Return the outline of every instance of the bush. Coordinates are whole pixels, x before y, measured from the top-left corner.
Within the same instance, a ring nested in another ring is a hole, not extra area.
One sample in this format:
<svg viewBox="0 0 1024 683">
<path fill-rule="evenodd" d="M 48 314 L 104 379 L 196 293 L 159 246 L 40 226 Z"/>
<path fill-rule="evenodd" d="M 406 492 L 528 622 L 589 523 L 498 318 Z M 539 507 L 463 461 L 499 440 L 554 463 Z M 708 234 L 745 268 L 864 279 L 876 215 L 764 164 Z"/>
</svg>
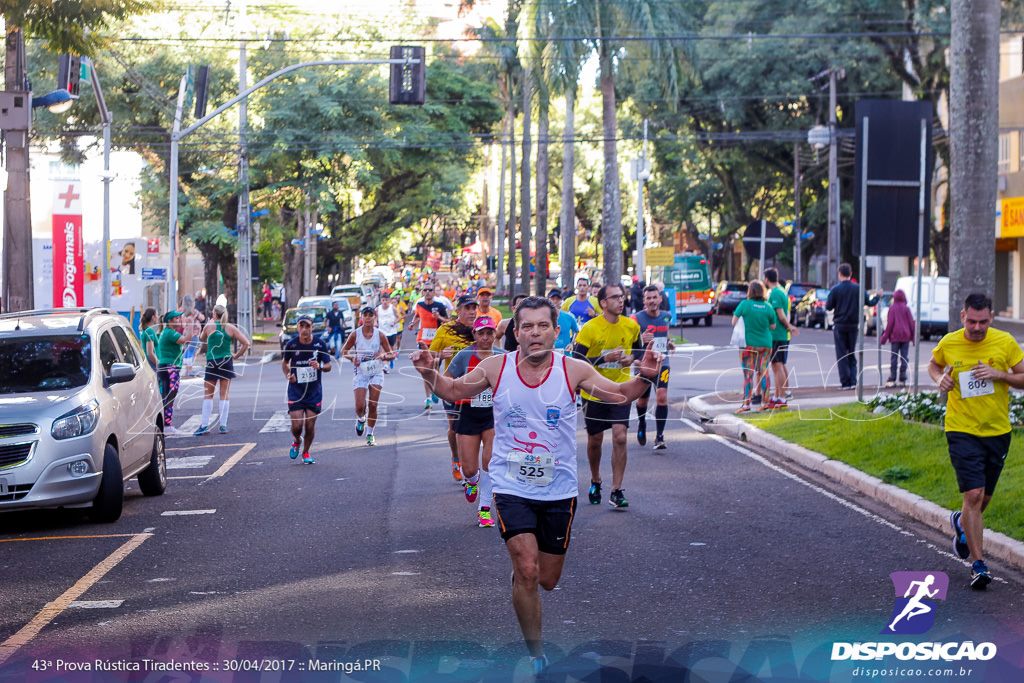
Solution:
<svg viewBox="0 0 1024 683">
<path fill-rule="evenodd" d="M 899 414 L 906 420 L 928 424 L 943 425 L 946 411 L 945 397 L 938 392 L 922 392 L 915 394 L 903 391 L 895 394 L 878 395 L 866 404 L 874 414 Z M 1011 391 L 1009 399 L 1009 415 L 1011 426 L 1015 428 L 1024 426 L 1024 394 Z"/>
</svg>

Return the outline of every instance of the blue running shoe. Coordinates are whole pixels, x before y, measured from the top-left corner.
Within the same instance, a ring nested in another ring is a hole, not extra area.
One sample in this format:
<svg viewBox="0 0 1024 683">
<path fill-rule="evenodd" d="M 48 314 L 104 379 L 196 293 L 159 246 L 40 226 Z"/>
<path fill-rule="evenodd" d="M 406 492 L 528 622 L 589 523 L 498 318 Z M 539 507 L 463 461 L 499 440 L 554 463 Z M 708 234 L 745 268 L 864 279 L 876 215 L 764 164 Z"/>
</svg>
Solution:
<svg viewBox="0 0 1024 683">
<path fill-rule="evenodd" d="M 219 428 L 219 433 L 221 434 L 225 434 L 229 432 L 228 428 L 224 425 L 220 425 Z"/>
<path fill-rule="evenodd" d="M 545 654 L 539 657 L 531 657 L 531 667 L 533 675 L 540 675 L 548 668 L 548 660 Z"/>
<path fill-rule="evenodd" d="M 205 435 L 210 433 L 211 431 L 209 426 L 200 426 L 193 434 L 193 436 L 200 436 Z"/>
<path fill-rule="evenodd" d="M 951 525 L 954 531 L 953 547 L 956 554 L 962 559 L 968 559 L 970 552 L 966 540 L 965 533 L 961 526 L 960 521 L 962 513 L 958 510 L 951 513 L 950 518 Z"/>
<path fill-rule="evenodd" d="M 973 590 L 986 590 L 987 585 L 993 580 L 989 574 L 985 561 L 978 560 L 973 563 L 972 570 L 972 575 L 970 585 Z"/>
<path fill-rule="evenodd" d="M 595 505 L 600 504 L 601 500 L 601 482 L 592 482 L 591 486 L 588 493 L 588 497 L 590 504 Z"/>
<path fill-rule="evenodd" d="M 289 457 L 293 460 L 297 458 L 299 454 L 300 444 L 299 442 L 294 442 L 291 446 L 289 453 Z"/>
<path fill-rule="evenodd" d="M 609 503 L 613 508 L 620 509 L 627 508 L 629 504 L 624 495 L 624 492 L 621 488 L 611 491 Z"/>
<path fill-rule="evenodd" d="M 433 393 L 431 393 L 431 401 L 435 404 L 439 403 L 439 399 L 437 395 Z"/>
<path fill-rule="evenodd" d="M 365 421 L 357 420 L 357 423 L 355 429 L 357 436 L 362 436 L 364 432 L 365 428 Z"/>
<path fill-rule="evenodd" d="M 303 454 L 303 463 L 306 464 L 313 464 L 316 462 L 314 458 L 312 458 L 308 452 Z"/>
<path fill-rule="evenodd" d="M 638 425 L 637 438 L 638 442 L 640 446 L 645 446 L 647 442 L 646 429 L 646 420 L 640 420 Z"/>
</svg>

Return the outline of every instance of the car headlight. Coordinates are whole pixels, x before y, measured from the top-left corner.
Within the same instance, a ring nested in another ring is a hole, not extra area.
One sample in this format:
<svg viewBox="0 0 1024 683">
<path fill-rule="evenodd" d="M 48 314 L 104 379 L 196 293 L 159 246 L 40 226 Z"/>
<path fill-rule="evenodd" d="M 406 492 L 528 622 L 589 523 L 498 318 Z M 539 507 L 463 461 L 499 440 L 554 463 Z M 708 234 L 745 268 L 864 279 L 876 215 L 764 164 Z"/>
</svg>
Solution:
<svg viewBox="0 0 1024 683">
<path fill-rule="evenodd" d="M 61 440 L 86 435 L 94 431 L 99 421 L 100 411 L 98 402 L 94 399 L 86 404 L 54 420 L 51 430 L 51 434 L 54 439 Z"/>
</svg>

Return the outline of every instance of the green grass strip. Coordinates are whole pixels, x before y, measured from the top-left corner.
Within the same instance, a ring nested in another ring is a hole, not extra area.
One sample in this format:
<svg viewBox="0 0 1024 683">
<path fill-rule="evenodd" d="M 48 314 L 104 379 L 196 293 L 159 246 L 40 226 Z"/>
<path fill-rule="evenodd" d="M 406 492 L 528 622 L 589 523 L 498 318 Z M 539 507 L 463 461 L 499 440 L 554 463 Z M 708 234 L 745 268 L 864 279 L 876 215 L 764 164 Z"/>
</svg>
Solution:
<svg viewBox="0 0 1024 683">
<path fill-rule="evenodd" d="M 950 510 L 961 508 L 962 500 L 949 457 L 944 433 L 940 427 L 904 421 L 898 414 L 877 415 L 855 403 L 825 409 L 776 411 L 772 415 L 750 414 L 742 416 L 756 426 L 785 440 L 805 447 L 911 492 Z M 1014 430 L 1009 453 L 993 499 L 985 513 L 985 526 L 1024 542 L 1024 507 L 1019 503 L 1024 497 L 1024 430 Z"/>
</svg>

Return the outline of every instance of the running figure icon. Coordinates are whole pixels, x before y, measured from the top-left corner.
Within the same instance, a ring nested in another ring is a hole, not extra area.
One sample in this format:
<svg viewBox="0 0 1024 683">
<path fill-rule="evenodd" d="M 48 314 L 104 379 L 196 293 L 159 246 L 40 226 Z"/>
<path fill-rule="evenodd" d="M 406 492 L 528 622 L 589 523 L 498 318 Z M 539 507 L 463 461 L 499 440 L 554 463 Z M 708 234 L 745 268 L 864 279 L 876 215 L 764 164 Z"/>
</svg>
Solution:
<svg viewBox="0 0 1024 683">
<path fill-rule="evenodd" d="M 911 581 L 903 597 L 909 599 L 902 610 L 888 626 L 888 631 L 897 632 L 896 624 L 904 619 L 908 622 L 914 617 L 930 613 L 934 610 L 934 606 L 923 602 L 924 598 L 935 598 L 940 591 L 938 587 L 931 589 L 935 582 L 935 575 L 930 573 L 922 580 Z M 915 593 L 911 598 L 911 592 Z"/>
</svg>

